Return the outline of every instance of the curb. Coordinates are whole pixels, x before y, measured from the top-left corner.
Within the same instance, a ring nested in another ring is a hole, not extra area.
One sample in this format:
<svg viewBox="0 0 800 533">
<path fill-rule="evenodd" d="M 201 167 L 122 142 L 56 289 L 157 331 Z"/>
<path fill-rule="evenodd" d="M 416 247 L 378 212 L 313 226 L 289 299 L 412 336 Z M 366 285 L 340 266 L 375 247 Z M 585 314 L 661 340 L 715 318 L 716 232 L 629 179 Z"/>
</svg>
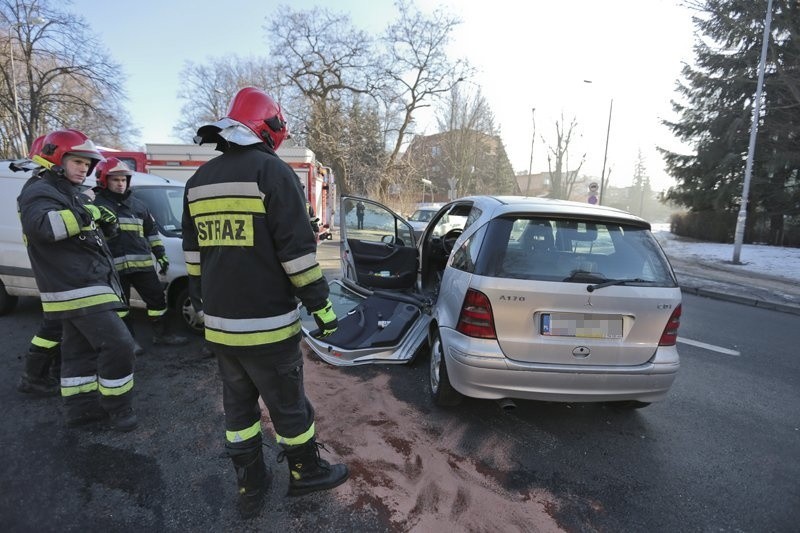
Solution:
<svg viewBox="0 0 800 533">
<path fill-rule="evenodd" d="M 714 299 L 725 301 L 787 313 L 791 314 L 800 315 L 800 306 L 771 302 L 757 298 L 742 296 L 706 288 L 681 285 L 681 291 L 691 294 Z"/>
</svg>

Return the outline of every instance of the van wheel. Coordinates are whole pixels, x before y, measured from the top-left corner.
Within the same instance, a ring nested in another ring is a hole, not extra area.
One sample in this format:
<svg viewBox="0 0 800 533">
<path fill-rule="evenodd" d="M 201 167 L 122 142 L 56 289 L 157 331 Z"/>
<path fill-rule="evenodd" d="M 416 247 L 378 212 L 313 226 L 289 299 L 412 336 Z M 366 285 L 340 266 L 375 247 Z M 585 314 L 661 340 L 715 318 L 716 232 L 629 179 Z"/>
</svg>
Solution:
<svg viewBox="0 0 800 533">
<path fill-rule="evenodd" d="M 179 292 L 176 301 L 176 307 L 182 319 L 183 323 L 188 330 L 195 334 L 200 335 L 204 334 L 204 327 L 193 307 L 189 295 L 188 286 Z"/>
<path fill-rule="evenodd" d="M 9 295 L 5 288 L 4 284 L 0 280 L 0 315 L 6 314 L 12 311 L 16 306 L 18 301 L 18 297 L 16 296 Z"/>
<path fill-rule="evenodd" d="M 430 386 L 432 398 L 435 405 L 440 406 L 455 406 L 460 404 L 463 399 L 462 395 L 452 387 L 448 377 L 442 343 L 439 332 L 437 327 L 430 342 Z"/>
</svg>

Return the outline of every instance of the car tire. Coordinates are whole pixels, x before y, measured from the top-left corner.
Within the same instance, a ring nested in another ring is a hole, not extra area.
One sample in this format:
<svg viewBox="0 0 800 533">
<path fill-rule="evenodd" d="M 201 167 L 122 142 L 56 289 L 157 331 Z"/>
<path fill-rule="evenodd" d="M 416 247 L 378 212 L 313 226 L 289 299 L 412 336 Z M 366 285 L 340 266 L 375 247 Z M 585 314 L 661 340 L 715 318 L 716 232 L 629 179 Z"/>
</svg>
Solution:
<svg viewBox="0 0 800 533">
<path fill-rule="evenodd" d="M 0 315 L 4 315 L 12 311 L 16 306 L 18 302 L 18 297 L 16 296 L 9 295 L 5 288 L 4 284 L 0 280 Z"/>
<path fill-rule="evenodd" d="M 189 295 L 188 287 L 185 287 L 179 292 L 175 302 L 175 306 L 183 324 L 188 331 L 197 335 L 204 335 L 204 328 L 203 323 L 198 320 L 197 314 L 194 310 Z"/>
<path fill-rule="evenodd" d="M 448 376 L 442 343 L 438 329 L 436 329 L 430 341 L 430 378 L 429 380 L 432 399 L 435 405 L 444 407 L 459 405 L 463 399 L 462 395 L 452 387 Z"/>
</svg>

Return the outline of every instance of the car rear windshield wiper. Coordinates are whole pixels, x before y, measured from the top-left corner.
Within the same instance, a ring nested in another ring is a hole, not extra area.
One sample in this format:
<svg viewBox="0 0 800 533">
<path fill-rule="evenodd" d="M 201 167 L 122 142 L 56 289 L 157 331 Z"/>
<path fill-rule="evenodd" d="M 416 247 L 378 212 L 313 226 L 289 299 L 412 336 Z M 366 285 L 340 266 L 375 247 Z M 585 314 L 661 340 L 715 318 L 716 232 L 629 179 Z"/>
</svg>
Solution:
<svg viewBox="0 0 800 533">
<path fill-rule="evenodd" d="M 629 283 L 653 283 L 653 280 L 647 280 L 639 278 L 633 278 L 629 279 L 612 279 L 593 285 L 587 285 L 587 292 L 592 292 L 598 289 L 611 286 L 618 285 L 623 285 Z"/>
</svg>

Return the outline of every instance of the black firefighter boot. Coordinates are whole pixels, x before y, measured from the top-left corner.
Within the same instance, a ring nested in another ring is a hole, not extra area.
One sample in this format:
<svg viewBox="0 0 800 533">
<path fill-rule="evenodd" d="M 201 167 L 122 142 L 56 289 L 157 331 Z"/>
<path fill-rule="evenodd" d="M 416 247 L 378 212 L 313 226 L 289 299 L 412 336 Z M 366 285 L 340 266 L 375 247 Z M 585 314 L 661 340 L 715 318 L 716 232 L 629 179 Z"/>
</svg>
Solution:
<svg viewBox="0 0 800 533">
<path fill-rule="evenodd" d="M 30 349 L 25 356 L 25 370 L 18 382 L 17 389 L 19 392 L 42 396 L 53 396 L 58 394 L 60 389 L 58 382 L 50 378 L 49 374 L 49 370 L 55 356 L 54 350 L 39 351 Z"/>
<path fill-rule="evenodd" d="M 327 450 L 322 443 L 317 443 L 313 438 L 309 441 L 299 446 L 283 446 L 283 450 L 278 456 L 278 462 L 282 462 L 285 456 L 288 462 L 290 477 L 288 496 L 300 496 L 315 491 L 331 489 L 343 483 L 348 479 L 349 475 L 347 466 L 343 464 L 332 465 L 320 457 L 319 448 Z"/>
<path fill-rule="evenodd" d="M 187 344 L 190 340 L 186 337 L 168 333 L 168 320 L 166 315 L 162 315 L 162 316 L 150 319 L 154 334 L 152 340 L 152 345 L 157 345 L 178 346 Z"/>
<path fill-rule="evenodd" d="M 232 460 L 236 472 L 238 489 L 237 508 L 241 518 L 246 519 L 252 518 L 258 515 L 263 507 L 265 496 L 271 484 L 271 478 L 267 473 L 263 457 L 261 442 L 259 441 L 257 448 L 240 449 L 228 448 L 228 453 Z"/>
</svg>

